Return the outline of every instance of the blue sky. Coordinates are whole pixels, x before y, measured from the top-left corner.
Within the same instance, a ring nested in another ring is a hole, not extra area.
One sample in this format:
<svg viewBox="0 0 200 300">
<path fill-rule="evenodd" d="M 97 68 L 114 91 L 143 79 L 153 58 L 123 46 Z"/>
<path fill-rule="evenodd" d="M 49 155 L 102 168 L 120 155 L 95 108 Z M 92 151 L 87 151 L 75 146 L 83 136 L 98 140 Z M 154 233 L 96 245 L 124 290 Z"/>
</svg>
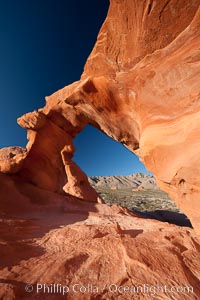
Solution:
<svg viewBox="0 0 200 300">
<path fill-rule="evenodd" d="M 121 144 L 113 140 L 100 131 L 88 125 L 76 138 L 75 141 L 76 150 L 74 158 L 78 164 L 89 176 L 93 176 L 98 175 L 98 176 L 111 175 L 128 175 L 140 172 L 147 173 L 146 169 L 136 156 Z"/>
<path fill-rule="evenodd" d="M 15 1 L 11 0 L 4 1 L 0 0 L 0 105 L 0 148 L 13 145 L 26 146 L 26 131 L 17 125 L 16 119 L 25 113 L 44 106 L 45 102 L 44 97 L 72 82 L 79 79 L 85 62 L 96 40 L 97 34 L 107 13 L 109 1 L 105 0 L 96 1 L 88 0 L 83 1 L 49 0 L 36 0 L 32 1 L 22 0 Z M 74 159 L 88 175 L 96 175 L 129 174 L 137 172 L 145 172 L 144 168 L 136 157 L 120 144 L 113 141 L 102 133 L 88 126 L 75 140 L 77 151 Z"/>
</svg>

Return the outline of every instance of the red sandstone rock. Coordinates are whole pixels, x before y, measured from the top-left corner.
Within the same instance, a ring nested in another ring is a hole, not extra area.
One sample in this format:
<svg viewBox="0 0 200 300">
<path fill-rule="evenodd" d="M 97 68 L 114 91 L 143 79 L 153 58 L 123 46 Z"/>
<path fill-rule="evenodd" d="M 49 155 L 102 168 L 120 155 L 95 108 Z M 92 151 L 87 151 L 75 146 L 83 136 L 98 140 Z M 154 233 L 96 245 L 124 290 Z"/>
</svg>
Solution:
<svg viewBox="0 0 200 300">
<path fill-rule="evenodd" d="M 175 294 L 158 292 L 155 299 L 200 299 L 199 281 L 200 277 L 200 242 L 193 230 L 141 218 L 119 207 L 90 203 L 86 200 L 99 201 L 87 182 L 84 174 L 71 160 L 74 151 L 73 138 L 88 124 L 95 126 L 114 139 L 122 143 L 139 156 L 149 170 L 154 173 L 161 188 L 167 191 L 189 217 L 197 232 L 200 232 L 199 200 L 200 188 L 200 146 L 198 137 L 200 136 L 199 73 L 200 21 L 199 0 L 190 1 L 150 1 L 112 0 L 107 18 L 103 25 L 94 48 L 86 63 L 81 80 L 60 90 L 48 97 L 44 108 L 25 115 L 18 120 L 19 124 L 28 130 L 28 142 L 25 153 L 17 151 L 10 155 L 13 149 L 1 150 L 0 158 L 0 211 L 1 215 L 0 234 L 0 299 L 49 299 L 49 294 L 24 293 L 24 285 L 42 283 L 48 284 L 59 283 L 72 286 L 76 283 L 82 285 L 93 284 L 99 287 L 98 295 L 78 294 L 78 299 L 133 299 L 132 294 L 110 294 L 109 287 L 112 283 L 123 287 L 133 285 L 164 285 L 193 286 L 194 294 Z M 136 299 L 151 299 L 152 295 L 143 293 L 133 297 Z M 80 196 L 85 202 L 64 193 L 63 188 L 69 193 Z M 71 153 L 67 160 L 62 156 L 64 152 Z M 74 294 L 70 293 L 67 299 L 75 299 Z M 59 299 L 57 295 L 51 295 L 51 299 Z M 81 187 L 82 177 L 84 182 Z"/>
<path fill-rule="evenodd" d="M 120 299 L 156 299 L 197 300 L 200 296 L 199 282 L 200 278 L 200 242 L 193 229 L 183 228 L 154 220 L 143 219 L 125 209 L 115 206 L 110 207 L 104 204 L 97 204 L 79 200 L 70 196 L 60 195 L 37 187 L 25 182 L 17 176 L 10 177 L 4 174 L 0 174 L 1 183 L 0 188 L 1 199 L 0 206 L 0 299 L 6 300 L 37 299 L 62 299 L 63 295 L 53 292 L 49 294 L 41 289 L 38 295 L 36 291 L 37 284 L 53 285 L 53 284 L 70 286 L 71 291 L 64 297 L 68 299 Z M 146 285 L 152 290 L 141 290 L 137 294 L 124 292 L 113 292 L 115 285 L 124 289 Z M 162 290 L 163 285 L 169 289 L 175 286 L 190 286 L 193 292 L 172 293 Z M 99 289 L 89 289 L 83 294 L 77 290 L 76 295 L 72 289 L 75 284 L 97 287 Z M 26 284 L 33 285 L 33 292 L 25 292 Z"/>
<path fill-rule="evenodd" d="M 65 102 L 67 111 L 69 105 L 78 111 L 109 136 L 122 143 L 139 156 L 149 171 L 155 175 L 160 187 L 169 193 L 179 206 L 189 217 L 196 230 L 200 230 L 200 217 L 197 213 L 199 206 L 200 178 L 199 173 L 200 147 L 198 139 L 200 125 L 199 108 L 199 47 L 200 43 L 199 32 L 200 11 L 198 9 L 199 1 L 194 1 L 192 5 L 185 1 L 178 3 L 174 1 L 165 2 L 137 1 L 112 1 L 107 18 L 101 29 L 94 49 L 88 59 L 81 81 L 54 94 L 47 99 L 47 107 L 43 110 L 49 112 L 51 107 L 57 110 L 60 105 L 64 111 Z"/>
<path fill-rule="evenodd" d="M 27 154 L 26 149 L 17 146 L 15 147 L 9 147 L 0 149 L 0 172 L 5 173 L 10 173 L 8 174 L 16 173 L 20 168 L 23 161 Z"/>
<path fill-rule="evenodd" d="M 75 149 L 73 147 L 65 146 L 61 152 L 63 163 L 65 167 L 65 171 L 67 176 L 67 182 L 64 186 L 63 189 L 66 193 L 74 196 L 83 200 L 86 200 L 92 202 L 96 202 L 100 201 L 100 197 L 96 191 L 90 186 L 87 175 L 77 166 L 77 164 L 72 161 L 73 153 Z"/>
</svg>

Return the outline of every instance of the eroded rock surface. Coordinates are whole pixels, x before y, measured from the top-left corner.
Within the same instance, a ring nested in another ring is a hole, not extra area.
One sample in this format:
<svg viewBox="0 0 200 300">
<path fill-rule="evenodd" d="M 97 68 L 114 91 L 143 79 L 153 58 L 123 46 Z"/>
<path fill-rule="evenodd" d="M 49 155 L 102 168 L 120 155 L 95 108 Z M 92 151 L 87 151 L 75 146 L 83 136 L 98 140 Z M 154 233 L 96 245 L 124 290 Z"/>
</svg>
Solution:
<svg viewBox="0 0 200 300">
<path fill-rule="evenodd" d="M 81 170 L 77 164 L 72 161 L 73 154 L 74 150 L 74 148 L 67 146 L 65 146 L 62 151 L 61 153 L 63 162 L 67 176 L 67 182 L 64 186 L 63 189 L 66 193 L 74 196 L 78 198 L 83 200 L 87 199 L 87 201 L 96 202 L 100 201 L 100 197 L 93 187 L 91 186 L 90 186 L 88 178 L 86 174 Z"/>
<path fill-rule="evenodd" d="M 169 292 L 157 294 L 157 299 L 199 299 L 200 259 L 200 249 L 199 240 L 192 229 L 186 229 L 152 220 L 146 220 L 117 207 L 91 203 L 99 200 L 96 194 L 85 180 L 85 175 L 71 160 L 74 150 L 73 139 L 87 124 L 91 124 L 127 147 L 139 156 L 149 171 L 154 174 L 158 183 L 162 189 L 168 192 L 190 219 L 197 233 L 200 233 L 199 199 L 200 191 L 200 111 L 199 92 L 200 64 L 200 19 L 199 0 L 190 1 L 153 1 L 111 0 L 108 15 L 99 33 L 96 44 L 86 63 L 81 79 L 46 98 L 45 108 L 24 115 L 17 121 L 21 126 L 27 129 L 29 141 L 24 152 L 16 150 L 13 157 L 13 149 L 1 150 L 0 157 L 0 195 L 1 229 L 0 244 L 1 253 L 0 260 L 0 299 L 48 299 L 49 294 L 24 293 L 24 285 L 28 283 L 58 283 L 72 285 L 76 282 L 80 284 L 96 283 L 102 291 L 97 295 L 79 295 L 79 299 L 133 299 L 133 295 L 109 294 L 108 285 L 113 284 L 125 286 L 146 284 L 153 285 L 167 285 L 192 286 L 194 290 L 190 295 L 183 293 L 173 295 Z M 140 293 L 134 299 L 151 299 L 152 295 Z M 71 151 L 71 158 L 65 159 L 62 155 L 67 149 Z M 69 294 L 67 299 L 74 299 L 74 294 Z M 57 295 L 51 295 L 51 299 L 58 299 Z M 85 202 L 68 194 L 77 196 Z"/>
<path fill-rule="evenodd" d="M 19 124 L 28 130 L 29 142 L 27 146 L 27 153 L 22 164 L 20 158 L 19 166 L 11 164 L 10 171 L 8 165 L 3 168 L 1 162 L 1 170 L 6 173 L 16 173 L 21 177 L 43 188 L 57 192 L 62 192 L 67 180 L 67 174 L 61 158 L 61 152 L 65 147 L 73 144 L 72 139 L 83 129 L 86 124 L 90 124 L 98 128 L 114 139 L 122 143 L 138 155 L 145 165 L 155 176 L 160 187 L 169 193 L 172 198 L 176 200 L 180 208 L 188 215 L 196 229 L 200 231 L 200 217 L 196 213 L 199 207 L 200 177 L 199 161 L 200 157 L 200 146 L 198 138 L 200 133 L 199 100 L 199 72 L 200 21 L 199 0 L 178 2 L 174 0 L 168 1 L 134 1 L 128 0 L 122 1 L 112 0 L 110 6 L 107 17 L 99 33 L 96 44 L 87 61 L 81 80 L 66 87 L 46 98 L 47 102 L 44 108 L 32 113 L 28 113 L 18 120 Z"/>
<path fill-rule="evenodd" d="M 0 191 L 1 197 L 0 210 L 0 298 L 4 300 L 47 299 L 78 299 L 82 300 L 91 299 L 158 299 L 197 300 L 200 296 L 199 282 L 200 278 L 200 242 L 192 229 L 180 227 L 170 224 L 148 219 L 144 219 L 122 208 L 115 206 L 110 207 L 105 204 L 97 204 L 79 200 L 71 196 L 65 196 L 41 189 L 14 176 L 10 177 L 0 173 Z M 42 288 L 37 294 L 37 284 L 68 286 L 71 290 L 63 296 L 57 292 L 48 292 Z M 132 292 L 128 292 L 126 287 L 134 287 L 142 286 L 143 290 L 139 289 L 138 293 L 132 288 Z M 31 284 L 34 291 L 28 292 L 24 289 Z M 179 288 L 182 292 L 171 292 L 171 288 Z M 82 287 L 86 287 L 86 292 L 82 293 L 78 290 Z M 120 287 L 119 291 L 115 291 L 115 286 Z M 94 287 L 88 289 L 88 285 Z M 72 290 L 75 285 L 75 292 Z"/>
<path fill-rule="evenodd" d="M 180 208 L 187 214 L 196 230 L 200 231 L 200 218 L 197 213 L 199 206 L 200 171 L 198 162 L 200 158 L 200 145 L 198 140 L 200 124 L 199 109 L 199 72 L 200 21 L 199 1 L 193 1 L 192 4 L 185 1 L 178 4 L 174 1 L 165 2 L 137 1 L 112 1 L 107 18 L 103 25 L 94 48 L 87 61 L 83 75 L 80 81 L 59 91 L 47 98 L 47 104 L 43 111 L 47 113 L 53 109 L 61 108 L 65 111 L 69 106 L 80 112 L 95 126 L 114 139 L 122 143 L 132 151 L 136 153 L 144 163 L 148 170 L 154 174 L 160 187 L 167 192 L 177 203 Z"/>
<path fill-rule="evenodd" d="M 148 174 L 136 173 L 137 174 L 133 174 L 126 176 L 93 176 L 89 177 L 89 181 L 93 187 L 111 188 L 120 189 L 125 189 L 129 188 L 134 190 L 140 188 L 149 189 L 153 189 L 157 190 L 158 188 L 154 177 Z"/>
<path fill-rule="evenodd" d="M 24 159 L 26 156 L 27 152 L 25 148 L 17 146 L 11 146 L 13 147 L 8 147 L 0 149 L 0 172 L 5 173 L 10 173 L 8 174 L 16 173 L 20 168 L 21 163 Z"/>
</svg>

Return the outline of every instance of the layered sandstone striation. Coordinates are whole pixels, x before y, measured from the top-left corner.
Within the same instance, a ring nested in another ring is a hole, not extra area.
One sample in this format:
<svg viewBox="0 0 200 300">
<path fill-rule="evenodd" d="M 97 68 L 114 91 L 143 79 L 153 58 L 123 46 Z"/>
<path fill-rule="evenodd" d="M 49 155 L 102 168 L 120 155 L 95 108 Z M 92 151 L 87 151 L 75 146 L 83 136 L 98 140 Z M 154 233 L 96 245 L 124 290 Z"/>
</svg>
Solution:
<svg viewBox="0 0 200 300">
<path fill-rule="evenodd" d="M 177 201 L 178 205 L 189 217 L 197 231 L 200 227 L 200 218 L 197 214 L 199 203 L 200 171 L 198 162 L 200 158 L 200 145 L 198 140 L 200 124 L 199 111 L 199 72 L 199 48 L 200 44 L 199 29 L 200 12 L 198 9 L 199 1 L 175 3 L 177 1 L 144 1 L 111 1 L 110 7 L 107 18 L 101 29 L 95 46 L 86 63 L 81 80 L 47 97 L 47 104 L 43 111 L 48 114 L 52 109 L 57 110 L 63 107 L 64 111 L 70 106 L 88 119 L 90 123 L 98 128 L 114 139 L 122 143 L 141 158 L 148 170 L 154 174 L 160 187 L 169 193 L 172 198 Z"/>
<path fill-rule="evenodd" d="M 122 209 L 94 203 L 99 201 L 98 195 L 89 184 L 85 174 L 72 160 L 74 151 L 73 139 L 88 124 L 94 126 L 138 155 L 149 171 L 153 173 L 160 187 L 168 192 L 190 219 L 197 233 L 200 233 L 199 197 L 200 193 L 200 142 L 200 93 L 199 89 L 200 67 L 200 19 L 199 0 L 188 1 L 118 0 L 111 0 L 108 15 L 99 33 L 96 44 L 87 61 L 81 79 L 47 97 L 45 107 L 25 115 L 18 119 L 18 124 L 28 131 L 28 143 L 25 149 L 14 147 L 0 150 L 0 190 L 1 234 L 0 249 L 1 299 L 46 299 L 49 295 L 41 294 L 25 294 L 24 285 L 28 283 L 58 283 L 70 285 L 75 283 L 99 285 L 100 291 L 98 295 L 79 295 L 79 299 L 133 299 L 133 295 L 109 294 L 108 285 L 112 283 L 125 286 L 146 284 L 192 286 L 195 291 L 189 295 L 185 293 L 173 295 L 168 291 L 158 293 L 157 299 L 199 299 L 200 295 L 199 285 L 200 273 L 199 241 L 193 230 L 141 218 Z M 151 299 L 152 295 L 142 293 L 137 295 L 134 299 Z M 56 295 L 52 295 L 51 299 L 59 299 Z M 70 294 L 68 298 L 73 299 L 74 295 Z"/>
</svg>

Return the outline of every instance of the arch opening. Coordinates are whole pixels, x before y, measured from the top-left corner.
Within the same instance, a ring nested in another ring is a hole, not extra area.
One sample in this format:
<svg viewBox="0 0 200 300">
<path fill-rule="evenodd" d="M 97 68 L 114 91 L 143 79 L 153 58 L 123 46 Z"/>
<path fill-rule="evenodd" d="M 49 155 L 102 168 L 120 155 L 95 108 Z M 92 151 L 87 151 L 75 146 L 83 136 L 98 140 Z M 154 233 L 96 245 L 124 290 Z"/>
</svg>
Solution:
<svg viewBox="0 0 200 300">
<path fill-rule="evenodd" d="M 181 226 L 185 226 L 192 227 L 191 223 L 187 217 L 180 211 L 173 200 L 157 186 L 155 178 L 145 167 L 136 155 L 130 151 L 120 143 L 115 141 L 99 130 L 89 125 L 87 125 L 75 139 L 74 142 L 76 149 L 73 160 L 87 174 L 90 184 L 97 192 L 107 205 L 111 205 L 116 204 L 124 207 L 145 217 L 175 224 Z"/>
</svg>

